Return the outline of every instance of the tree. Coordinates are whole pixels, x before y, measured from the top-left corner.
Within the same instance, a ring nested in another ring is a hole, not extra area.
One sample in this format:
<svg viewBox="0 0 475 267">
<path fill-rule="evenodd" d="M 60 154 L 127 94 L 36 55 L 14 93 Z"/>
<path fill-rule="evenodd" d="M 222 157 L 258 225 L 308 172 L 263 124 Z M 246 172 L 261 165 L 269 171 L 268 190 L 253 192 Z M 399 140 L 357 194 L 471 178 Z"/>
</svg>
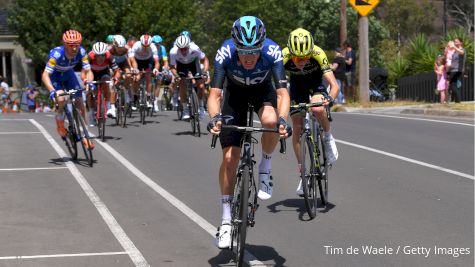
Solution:
<svg viewBox="0 0 475 267">
<path fill-rule="evenodd" d="M 469 0 L 456 0 L 458 1 L 450 0 L 448 4 L 448 12 L 454 22 L 457 26 L 465 29 L 468 36 L 474 29 L 474 21 L 473 19 L 474 3 L 472 0 L 468 1 Z"/>
</svg>

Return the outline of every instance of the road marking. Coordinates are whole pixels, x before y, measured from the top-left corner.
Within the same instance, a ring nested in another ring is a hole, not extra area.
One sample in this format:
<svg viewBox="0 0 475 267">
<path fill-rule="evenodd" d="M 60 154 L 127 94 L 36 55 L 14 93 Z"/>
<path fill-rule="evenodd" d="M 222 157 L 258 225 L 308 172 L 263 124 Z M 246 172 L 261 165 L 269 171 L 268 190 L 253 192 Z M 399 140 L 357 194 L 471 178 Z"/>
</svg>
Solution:
<svg viewBox="0 0 475 267">
<path fill-rule="evenodd" d="M 25 121 L 30 119 L 15 119 L 3 118 L 1 119 L 0 120 L 1 121 Z"/>
<path fill-rule="evenodd" d="M 15 134 L 37 134 L 42 132 L 0 132 L 0 135 Z"/>
<path fill-rule="evenodd" d="M 355 115 L 372 116 L 380 117 L 397 118 L 410 120 L 414 120 L 425 121 L 443 123 L 448 124 L 461 125 L 466 126 L 475 127 L 475 125 L 466 123 L 454 122 L 438 120 L 431 119 L 419 118 L 406 117 L 390 115 L 374 114 L 363 113 L 351 112 L 340 112 L 337 114 L 351 114 Z"/>
<path fill-rule="evenodd" d="M 135 265 L 136 266 L 150 266 L 131 240 L 110 212 L 106 205 L 102 201 L 87 181 L 74 164 L 70 161 L 65 161 L 65 163 L 74 177 L 90 200 L 96 208 L 111 231 L 127 253 Z M 28 120 L 38 128 L 63 160 L 68 157 L 64 151 L 48 132 L 44 129 L 45 128 L 33 119 Z"/>
<path fill-rule="evenodd" d="M 0 257 L 0 260 L 13 260 L 28 259 L 49 258 L 54 258 L 73 257 L 77 257 L 96 256 L 100 256 L 121 255 L 125 255 L 128 253 L 124 251 L 125 252 L 113 252 L 93 253 L 88 253 L 68 254 L 63 254 L 43 255 L 22 256 L 6 256 Z"/>
<path fill-rule="evenodd" d="M 464 173 L 445 168 L 413 159 L 401 156 L 391 153 L 383 151 L 369 147 L 356 144 L 341 140 L 337 139 L 335 139 L 336 142 L 362 149 L 380 154 L 391 157 L 408 162 L 416 164 L 434 169 L 466 178 L 470 179 L 475 180 L 475 177 L 469 174 Z"/>
<path fill-rule="evenodd" d="M 475 177 L 472 175 L 445 168 L 435 165 L 416 160 L 391 153 L 376 149 L 369 147 L 356 144 L 341 140 L 337 139 L 334 141 L 344 144 L 362 149 L 373 152 L 381 154 L 398 159 L 412 163 L 431 168 L 452 174 L 466 178 L 470 179 L 475 180 Z M 260 123 L 259 121 L 255 121 L 253 122 Z M 467 125 L 472 126 L 474 125 L 464 124 Z M 442 121 L 436 121 L 439 122 L 444 122 Z M 426 119 L 421 119 L 424 120 Z"/>
<path fill-rule="evenodd" d="M 118 152 L 108 144 L 101 141 L 97 139 L 97 143 L 101 145 L 105 149 L 121 163 L 131 172 L 144 183 L 174 206 L 198 225 L 212 236 L 215 237 L 216 231 L 216 227 L 207 221 L 184 203 L 160 186 L 137 168 L 130 162 Z M 268 266 L 261 262 L 253 255 L 247 251 L 245 251 L 245 258 L 247 259 L 251 266 Z"/>
<path fill-rule="evenodd" d="M 69 167 L 40 167 L 36 168 L 10 168 L 0 169 L 0 171 L 21 171 L 38 170 L 51 170 L 62 169 L 66 169 Z"/>
</svg>

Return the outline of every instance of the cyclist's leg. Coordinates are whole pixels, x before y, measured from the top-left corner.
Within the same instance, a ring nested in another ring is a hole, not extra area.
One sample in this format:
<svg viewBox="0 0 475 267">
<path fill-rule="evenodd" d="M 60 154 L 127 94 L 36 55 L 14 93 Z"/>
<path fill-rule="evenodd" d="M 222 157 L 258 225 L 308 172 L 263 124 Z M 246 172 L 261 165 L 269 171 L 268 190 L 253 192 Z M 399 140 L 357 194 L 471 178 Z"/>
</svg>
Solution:
<svg viewBox="0 0 475 267">
<path fill-rule="evenodd" d="M 335 162 L 338 158 L 338 152 L 335 141 L 333 137 L 331 132 L 330 121 L 328 120 L 326 108 L 322 106 L 320 107 L 316 107 L 312 108 L 312 111 L 317 118 L 318 122 L 322 127 L 324 132 L 325 148 L 327 157 L 330 163 Z M 323 102 L 326 93 L 317 93 L 311 99 L 312 103 L 315 102 Z"/>
</svg>

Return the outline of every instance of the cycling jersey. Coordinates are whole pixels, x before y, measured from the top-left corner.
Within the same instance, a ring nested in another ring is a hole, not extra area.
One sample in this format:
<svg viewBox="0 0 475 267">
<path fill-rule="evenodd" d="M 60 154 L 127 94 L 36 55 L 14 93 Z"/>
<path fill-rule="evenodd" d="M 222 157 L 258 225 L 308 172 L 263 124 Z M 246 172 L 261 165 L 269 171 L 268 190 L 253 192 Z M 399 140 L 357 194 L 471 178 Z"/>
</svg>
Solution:
<svg viewBox="0 0 475 267">
<path fill-rule="evenodd" d="M 159 59 L 164 60 L 168 60 L 168 56 L 166 48 L 164 45 L 159 45 L 161 46 L 157 48 L 158 52 L 158 55 Z"/>
<path fill-rule="evenodd" d="M 73 72 L 73 69 L 81 60 L 82 64 L 82 68 L 89 71 L 90 67 L 89 61 L 86 50 L 81 46 L 79 47 L 79 51 L 73 59 L 68 59 L 65 54 L 65 50 L 64 46 L 59 46 L 52 49 L 49 54 L 49 58 L 46 64 L 45 69 L 48 73 L 52 73 L 54 78 L 54 76 L 63 76 L 64 73 L 69 72 Z"/>
<path fill-rule="evenodd" d="M 223 89 L 224 81 L 226 77 L 232 83 L 242 87 L 253 86 L 257 86 L 264 83 L 273 81 L 276 88 L 286 88 L 286 83 L 287 83 L 284 70 L 282 52 L 279 46 L 273 41 L 267 38 L 264 42 L 259 58 L 253 70 L 244 69 L 239 62 L 238 55 L 233 40 L 229 39 L 225 41 L 217 52 L 215 59 L 215 68 L 211 87 Z"/>
<path fill-rule="evenodd" d="M 128 50 L 129 50 L 128 46 L 126 46 L 127 50 L 124 54 L 120 55 L 118 55 L 116 51 L 112 46 L 109 50 L 109 51 L 111 55 L 114 59 L 117 65 L 123 64 L 123 62 L 127 61 L 128 56 Z"/>
<path fill-rule="evenodd" d="M 90 51 L 88 55 L 90 60 L 91 68 L 93 72 L 98 72 L 108 70 L 109 66 L 112 70 L 116 70 L 118 67 L 115 61 L 115 58 L 111 55 L 109 51 L 107 51 L 105 55 L 105 59 L 102 64 L 99 64 L 96 58 L 96 54 L 92 51 Z"/>
<path fill-rule="evenodd" d="M 192 43 L 191 42 L 187 53 L 188 54 L 184 55 L 182 54 L 177 46 L 174 46 L 170 51 L 170 65 L 175 66 L 179 63 L 183 64 L 187 64 L 204 59 L 206 55 L 200 49 L 196 44 Z"/>
<path fill-rule="evenodd" d="M 298 69 L 292 60 L 292 55 L 287 47 L 282 50 L 282 54 L 284 59 L 284 65 L 286 70 L 292 75 L 306 75 L 311 73 L 322 76 L 325 72 L 330 72 L 331 70 L 327 57 L 324 51 L 318 46 L 314 45 L 313 51 L 310 57 L 309 62 L 305 65 L 303 69 Z"/>
<path fill-rule="evenodd" d="M 158 51 L 156 47 L 153 43 L 148 47 L 143 47 L 141 43 L 142 42 L 136 42 L 130 50 L 129 48 L 128 57 L 133 57 L 138 60 L 147 60 L 152 58 L 158 60 Z"/>
</svg>

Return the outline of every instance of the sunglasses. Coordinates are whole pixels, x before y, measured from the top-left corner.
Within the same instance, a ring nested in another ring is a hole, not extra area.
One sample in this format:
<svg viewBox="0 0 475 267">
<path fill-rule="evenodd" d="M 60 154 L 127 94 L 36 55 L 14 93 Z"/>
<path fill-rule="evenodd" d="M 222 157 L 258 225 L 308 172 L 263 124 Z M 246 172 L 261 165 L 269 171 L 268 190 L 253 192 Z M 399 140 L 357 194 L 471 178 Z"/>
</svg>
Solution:
<svg viewBox="0 0 475 267">
<path fill-rule="evenodd" d="M 302 57 L 292 56 L 292 58 L 293 60 L 298 62 L 303 61 L 309 60 L 311 57 L 309 54 L 308 56 Z"/>
<path fill-rule="evenodd" d="M 72 48 L 76 48 L 80 46 L 80 44 L 76 44 L 68 43 L 70 44 L 66 44 L 66 46 Z"/>
<path fill-rule="evenodd" d="M 241 55 L 257 55 L 261 53 L 261 48 L 249 49 L 244 49 L 236 48 L 238 54 Z"/>
</svg>

